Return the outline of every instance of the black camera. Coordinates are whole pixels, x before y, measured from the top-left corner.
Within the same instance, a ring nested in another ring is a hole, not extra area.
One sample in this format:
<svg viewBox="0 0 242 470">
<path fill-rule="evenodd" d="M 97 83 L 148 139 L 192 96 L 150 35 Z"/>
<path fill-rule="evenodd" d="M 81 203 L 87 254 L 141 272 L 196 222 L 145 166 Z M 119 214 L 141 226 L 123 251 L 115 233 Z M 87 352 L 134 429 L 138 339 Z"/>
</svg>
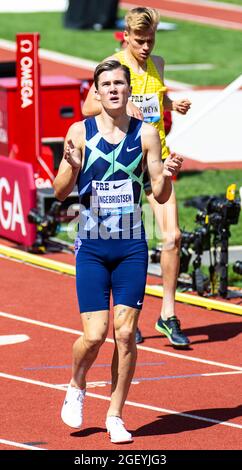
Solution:
<svg viewBox="0 0 242 470">
<path fill-rule="evenodd" d="M 207 282 L 210 281 L 210 286 L 212 295 L 218 292 L 221 296 L 226 298 L 228 295 L 228 243 L 230 235 L 230 225 L 234 225 L 238 223 L 241 208 L 239 199 L 230 198 L 231 192 L 233 189 L 231 186 L 227 188 L 227 197 L 221 196 L 211 196 L 195 198 L 190 203 L 185 205 L 191 205 L 200 209 L 196 216 L 196 223 L 201 225 L 192 232 L 182 231 L 181 248 L 180 272 L 187 272 L 191 258 L 191 253 L 190 246 L 194 250 L 193 270 L 192 276 L 193 282 L 193 287 L 201 296 L 205 291 L 209 292 Z M 209 250 L 209 280 L 203 276 L 201 269 L 201 256 L 204 250 Z M 242 275 L 242 262 L 237 260 L 233 267 L 234 272 Z M 213 245 L 213 251 L 210 249 Z M 235 196 L 233 191 L 232 196 Z"/>
<path fill-rule="evenodd" d="M 160 248 L 157 247 L 152 249 L 150 257 L 151 263 L 158 263 L 160 262 L 161 254 L 161 248 Z"/>
<path fill-rule="evenodd" d="M 229 200 L 223 197 L 211 197 L 207 204 L 206 210 L 209 215 L 209 221 L 212 225 L 216 227 L 221 225 L 226 226 L 230 225 L 234 225 L 238 223 L 240 211 L 241 209 L 239 200 L 235 199 L 236 200 Z"/>
<path fill-rule="evenodd" d="M 51 206 L 49 210 L 46 214 L 42 216 L 36 208 L 30 209 L 28 216 L 28 221 L 36 225 L 36 230 L 37 230 L 35 243 L 30 247 L 29 251 L 39 254 L 45 253 L 46 251 L 50 251 L 55 252 L 62 251 L 63 247 L 60 243 L 51 240 L 50 237 L 54 237 L 58 232 L 60 228 L 61 220 L 60 212 L 62 203 L 58 201 L 54 201 Z"/>
<path fill-rule="evenodd" d="M 241 275 L 242 275 L 242 261 L 237 260 L 233 265 L 233 269 L 234 273 Z"/>
<path fill-rule="evenodd" d="M 48 212 L 43 216 L 39 214 L 38 209 L 34 208 L 29 211 L 28 217 L 28 221 L 36 225 L 37 227 L 37 232 L 41 234 L 42 238 L 48 238 L 55 235 L 58 231 L 61 221 L 60 216 L 61 202 L 57 201 L 54 201 L 51 206 Z"/>
<path fill-rule="evenodd" d="M 200 246 L 201 247 L 201 251 L 210 249 L 210 239 L 208 227 L 209 226 L 205 225 L 204 226 L 196 228 L 193 232 L 181 231 L 181 245 L 189 247 L 188 246 L 192 245 L 194 250 L 195 251 L 199 250 Z"/>
</svg>

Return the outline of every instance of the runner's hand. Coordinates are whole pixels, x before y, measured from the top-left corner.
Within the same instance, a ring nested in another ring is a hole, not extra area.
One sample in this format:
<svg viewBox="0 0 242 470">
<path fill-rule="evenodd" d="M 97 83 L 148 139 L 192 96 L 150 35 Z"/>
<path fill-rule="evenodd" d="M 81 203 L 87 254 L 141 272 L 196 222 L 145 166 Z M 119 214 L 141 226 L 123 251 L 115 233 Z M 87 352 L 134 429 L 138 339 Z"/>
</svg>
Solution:
<svg viewBox="0 0 242 470">
<path fill-rule="evenodd" d="M 174 153 L 172 153 L 166 158 L 164 162 L 163 173 L 164 176 L 176 176 L 180 170 L 182 165 L 183 159 L 182 157 Z"/>
<path fill-rule="evenodd" d="M 64 150 L 64 159 L 74 168 L 79 168 L 81 167 L 82 159 L 82 154 L 80 150 L 81 149 L 76 148 L 73 143 L 71 139 L 69 140 L 68 140 L 67 144 Z"/>
<path fill-rule="evenodd" d="M 128 101 L 126 109 L 128 115 L 137 119 L 141 120 L 145 119 L 144 118 L 143 114 L 138 107 L 133 104 L 132 101 Z"/>
<path fill-rule="evenodd" d="M 181 99 L 183 100 L 173 101 L 172 106 L 172 110 L 176 111 L 181 114 L 185 115 L 188 111 L 190 108 L 192 103 L 187 99 Z"/>
</svg>

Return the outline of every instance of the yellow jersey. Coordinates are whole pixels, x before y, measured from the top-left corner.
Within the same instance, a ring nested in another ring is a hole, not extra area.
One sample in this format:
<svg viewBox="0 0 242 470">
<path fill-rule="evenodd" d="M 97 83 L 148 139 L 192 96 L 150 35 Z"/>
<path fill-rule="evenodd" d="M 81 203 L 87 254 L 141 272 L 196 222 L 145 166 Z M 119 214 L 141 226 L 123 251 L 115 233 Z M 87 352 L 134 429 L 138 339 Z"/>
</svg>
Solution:
<svg viewBox="0 0 242 470">
<path fill-rule="evenodd" d="M 168 148 L 166 145 L 163 112 L 163 96 L 167 89 L 164 85 L 155 65 L 151 58 L 147 58 L 147 70 L 142 74 L 135 73 L 126 61 L 124 50 L 122 50 L 115 54 L 115 55 L 121 64 L 126 65 L 130 70 L 131 78 L 132 94 L 131 101 L 140 109 L 144 116 L 144 121 L 152 124 L 158 131 L 160 136 L 162 148 L 162 159 L 166 158 L 170 153 Z"/>
</svg>

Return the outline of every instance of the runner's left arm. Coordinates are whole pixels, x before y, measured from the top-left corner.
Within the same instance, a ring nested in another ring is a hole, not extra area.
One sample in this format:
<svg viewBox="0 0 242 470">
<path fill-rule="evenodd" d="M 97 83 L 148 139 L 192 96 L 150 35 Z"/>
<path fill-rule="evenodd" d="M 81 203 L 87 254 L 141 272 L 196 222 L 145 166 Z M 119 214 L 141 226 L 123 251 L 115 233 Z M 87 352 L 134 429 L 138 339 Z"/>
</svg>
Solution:
<svg viewBox="0 0 242 470">
<path fill-rule="evenodd" d="M 83 104 L 82 108 L 82 112 L 84 116 L 95 116 L 100 114 L 102 109 L 102 106 L 100 102 L 96 99 L 96 95 L 95 91 L 96 89 L 94 83 L 93 83 L 89 90 L 86 98 Z"/>
<path fill-rule="evenodd" d="M 174 154 L 169 155 L 163 164 L 161 157 L 161 146 L 159 134 L 155 128 L 149 124 L 143 123 L 141 136 L 142 140 L 142 146 L 151 182 L 152 191 L 155 199 L 162 204 L 168 201 L 171 194 L 172 186 L 171 178 L 179 172 L 182 164 L 182 158 Z"/>
<path fill-rule="evenodd" d="M 186 98 L 178 100 L 173 100 L 168 96 L 166 92 L 163 95 L 163 106 L 165 110 L 171 111 L 175 111 L 181 114 L 185 115 L 189 110 L 191 106 L 191 102 Z M 152 58 L 156 66 L 158 72 L 163 83 L 164 83 L 164 78 L 165 62 L 163 58 L 158 56 L 152 56 Z"/>
</svg>

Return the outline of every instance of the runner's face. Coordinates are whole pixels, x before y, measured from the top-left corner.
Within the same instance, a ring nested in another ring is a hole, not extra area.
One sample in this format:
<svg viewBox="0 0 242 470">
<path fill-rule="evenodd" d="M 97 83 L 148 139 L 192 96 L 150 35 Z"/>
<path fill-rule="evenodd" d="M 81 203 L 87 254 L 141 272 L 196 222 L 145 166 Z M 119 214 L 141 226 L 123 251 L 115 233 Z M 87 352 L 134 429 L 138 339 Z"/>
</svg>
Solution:
<svg viewBox="0 0 242 470">
<path fill-rule="evenodd" d="M 97 98 L 102 104 L 105 109 L 115 110 L 124 109 L 125 111 L 128 98 L 131 94 L 131 89 L 128 84 L 124 73 L 122 69 L 117 69 L 115 70 L 102 72 L 99 77 L 98 85 L 98 89 L 96 93 Z"/>
<path fill-rule="evenodd" d="M 124 36 L 125 41 L 127 42 L 127 46 L 129 50 L 136 60 L 141 63 L 146 61 L 150 55 L 153 49 L 155 42 L 155 32 L 152 28 L 144 32 L 125 31 Z"/>
</svg>

